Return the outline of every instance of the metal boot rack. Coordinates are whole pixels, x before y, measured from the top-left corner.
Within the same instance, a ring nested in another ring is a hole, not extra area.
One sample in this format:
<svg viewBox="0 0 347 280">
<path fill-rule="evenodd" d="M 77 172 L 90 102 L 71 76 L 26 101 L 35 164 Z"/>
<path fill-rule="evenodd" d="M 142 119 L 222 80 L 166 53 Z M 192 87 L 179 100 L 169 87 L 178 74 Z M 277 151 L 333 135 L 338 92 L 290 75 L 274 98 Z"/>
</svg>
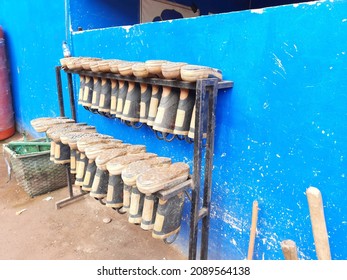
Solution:
<svg viewBox="0 0 347 280">
<path fill-rule="evenodd" d="M 194 145 L 194 159 L 193 174 L 190 179 L 176 187 L 178 193 L 184 188 L 191 188 L 191 202 L 190 225 L 189 248 L 189 259 L 193 260 L 197 259 L 197 251 L 198 243 L 200 240 L 200 259 L 204 260 L 208 258 L 209 224 L 210 226 L 210 210 L 212 179 L 212 174 L 214 147 L 215 121 L 216 117 L 215 112 L 216 107 L 218 90 L 225 89 L 233 87 L 233 81 L 220 81 L 216 78 L 201 79 L 196 82 L 190 82 L 170 80 L 155 78 L 138 78 L 130 76 L 123 76 L 111 73 L 97 73 L 90 71 L 80 71 L 63 69 L 67 75 L 70 106 L 72 119 L 76 120 L 76 112 L 75 105 L 72 74 L 79 74 L 88 76 L 144 83 L 155 85 L 189 89 L 196 90 L 196 101 Z M 55 66 L 60 114 L 60 116 L 65 116 L 61 76 L 61 66 Z M 75 200 L 85 194 L 74 195 L 72 189 L 71 178 L 68 178 L 69 197 L 60 202 L 61 204 Z M 159 195 L 165 198 L 168 194 L 162 190 Z M 202 203 L 200 203 L 200 191 L 202 187 Z M 198 238 L 200 221 L 201 221 L 200 238 Z M 202 159 L 205 153 L 205 163 L 203 166 Z M 69 172 L 68 166 L 66 171 Z"/>
</svg>

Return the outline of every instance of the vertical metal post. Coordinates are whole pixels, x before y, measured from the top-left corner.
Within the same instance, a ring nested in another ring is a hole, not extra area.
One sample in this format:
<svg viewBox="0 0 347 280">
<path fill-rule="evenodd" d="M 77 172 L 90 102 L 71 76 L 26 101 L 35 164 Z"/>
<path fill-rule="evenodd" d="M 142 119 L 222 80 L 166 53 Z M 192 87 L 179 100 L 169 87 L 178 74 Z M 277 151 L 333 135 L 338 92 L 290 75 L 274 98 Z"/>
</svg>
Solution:
<svg viewBox="0 0 347 280">
<path fill-rule="evenodd" d="M 64 117 L 65 115 L 64 109 L 64 105 L 62 89 L 61 72 L 61 66 L 57 66 L 55 67 L 56 77 L 57 89 L 58 99 L 60 114 L 61 117 Z"/>
<path fill-rule="evenodd" d="M 196 259 L 197 244 L 198 234 L 198 223 L 199 219 L 198 215 L 199 207 L 200 185 L 201 177 L 201 154 L 202 148 L 203 130 L 202 115 L 204 99 L 203 89 L 202 85 L 201 80 L 198 80 L 196 86 L 195 116 L 194 146 L 194 158 L 193 177 L 194 187 L 192 191 L 192 200 L 190 222 L 190 228 L 189 259 L 192 260 Z"/>
<path fill-rule="evenodd" d="M 194 187 L 192 191 L 192 199 L 190 227 L 189 259 L 196 259 L 198 239 L 198 228 L 199 220 L 202 220 L 200 247 L 200 259 L 207 259 L 208 255 L 208 245 L 210 218 L 210 206 L 211 198 L 212 176 L 213 161 L 214 147 L 215 121 L 215 111 L 217 99 L 218 85 L 218 79 L 208 79 L 204 80 L 198 80 L 196 87 L 196 107 L 195 124 L 194 147 L 194 170 L 193 177 Z M 203 199 L 201 208 L 199 207 L 201 178 L 202 173 L 201 169 L 202 165 L 203 134 L 206 133 L 205 163 L 204 170 Z M 207 128 L 207 132 L 203 130 Z"/>
<path fill-rule="evenodd" d="M 210 214 L 211 191 L 212 185 L 212 175 L 213 163 L 214 147 L 215 125 L 215 112 L 217 100 L 218 83 L 218 79 L 210 79 L 208 85 L 206 80 L 203 86 L 206 86 L 208 90 L 207 92 L 208 98 L 208 107 L 207 130 L 205 166 L 204 184 L 203 197 L 203 203 L 202 207 L 206 212 L 202 220 L 201 244 L 200 259 L 205 261 L 208 257 L 208 246 L 209 236 Z"/>
<path fill-rule="evenodd" d="M 72 75 L 71 73 L 67 73 L 68 83 L 69 97 L 70 101 L 70 105 L 72 120 L 73 118 L 76 122 L 76 114 L 74 98 L 73 84 L 72 79 Z"/>
</svg>

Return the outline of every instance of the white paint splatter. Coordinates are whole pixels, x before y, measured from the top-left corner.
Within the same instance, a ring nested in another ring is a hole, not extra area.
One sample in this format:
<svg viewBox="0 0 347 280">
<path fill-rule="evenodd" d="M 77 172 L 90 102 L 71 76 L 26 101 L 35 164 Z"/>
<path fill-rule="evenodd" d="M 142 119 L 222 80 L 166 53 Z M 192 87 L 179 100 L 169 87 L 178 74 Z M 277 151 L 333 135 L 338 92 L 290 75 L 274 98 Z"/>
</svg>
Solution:
<svg viewBox="0 0 347 280">
<path fill-rule="evenodd" d="M 134 26 L 128 25 L 126 26 L 122 26 L 121 28 L 125 29 L 128 34 L 129 32 L 129 30 Z"/>
<path fill-rule="evenodd" d="M 263 14 L 264 13 L 264 9 L 251 9 L 251 11 L 250 9 L 251 13 Z"/>
<path fill-rule="evenodd" d="M 281 60 L 276 56 L 277 55 L 273 53 L 273 54 L 275 61 L 276 65 L 286 74 L 286 72 Z"/>
</svg>

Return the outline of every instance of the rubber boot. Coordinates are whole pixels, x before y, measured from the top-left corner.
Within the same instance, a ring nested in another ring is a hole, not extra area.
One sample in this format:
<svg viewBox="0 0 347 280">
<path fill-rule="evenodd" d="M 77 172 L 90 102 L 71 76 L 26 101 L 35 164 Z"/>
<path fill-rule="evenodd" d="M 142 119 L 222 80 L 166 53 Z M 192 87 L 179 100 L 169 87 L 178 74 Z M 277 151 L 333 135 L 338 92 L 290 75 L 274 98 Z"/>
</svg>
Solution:
<svg viewBox="0 0 347 280">
<path fill-rule="evenodd" d="M 155 157 L 150 159 L 138 161 L 131 163 L 124 169 L 122 171 L 122 178 L 124 182 L 124 190 L 123 195 L 124 199 L 123 206 L 124 211 L 127 212 L 131 209 L 131 215 L 130 222 L 140 223 L 140 216 L 142 216 L 143 206 L 145 195 L 139 192 L 136 185 L 136 180 L 137 176 L 145 172 L 149 169 L 155 166 L 169 166 L 171 163 L 171 159 L 164 157 Z M 133 200 L 128 196 L 133 193 L 135 196 Z M 154 210 L 148 209 L 147 208 L 146 213 Z"/>
<path fill-rule="evenodd" d="M 119 144 L 119 146 L 115 148 L 107 149 L 99 153 L 95 160 L 96 166 L 97 168 L 92 187 L 90 194 L 93 198 L 101 199 L 107 196 L 108 191 L 109 179 L 110 175 L 107 169 L 107 162 L 115 158 L 126 155 L 129 150 L 136 150 L 136 147 L 138 147 L 140 152 L 139 146 L 126 144 Z M 142 144 L 141 147 L 145 147 Z M 111 176 L 112 178 L 112 173 Z"/>
<path fill-rule="evenodd" d="M 94 76 L 93 92 L 92 97 L 92 101 L 91 108 L 93 112 L 94 112 L 98 111 L 99 105 L 100 96 L 101 92 L 101 78 L 95 77 Z"/>
<path fill-rule="evenodd" d="M 84 91 L 85 86 L 85 82 L 86 78 L 84 75 L 80 75 L 80 80 L 79 91 L 78 100 L 78 104 L 82 104 Z"/>
<path fill-rule="evenodd" d="M 77 163 L 76 177 L 75 181 L 75 185 L 79 186 L 83 186 L 83 183 L 88 164 L 88 159 L 85 154 L 85 152 L 81 152 L 80 151 L 79 156 Z"/>
<path fill-rule="evenodd" d="M 175 122 L 178 105 L 179 97 L 179 88 L 172 88 L 164 86 L 162 96 L 159 105 L 157 113 L 153 127 L 153 129 L 164 133 L 173 133 L 175 126 Z"/>
<path fill-rule="evenodd" d="M 147 194 L 145 197 L 144 201 L 142 217 L 141 222 L 141 228 L 145 230 L 151 230 L 153 229 L 158 205 L 158 200 L 159 200 L 157 196 L 153 194 Z"/>
<path fill-rule="evenodd" d="M 99 103 L 98 108 L 99 112 L 108 113 L 110 113 L 111 94 L 111 80 L 109 79 L 102 79 L 101 86 L 101 91 Z"/>
<path fill-rule="evenodd" d="M 121 117 L 122 120 L 133 122 L 137 122 L 139 121 L 140 113 L 140 108 L 141 92 L 140 85 L 139 83 L 129 82 L 129 86 L 128 91 L 126 95 L 125 101 Z"/>
<path fill-rule="evenodd" d="M 111 175 L 110 173 L 107 189 L 106 206 L 111 208 L 118 209 L 122 207 L 124 208 L 123 195 L 123 189 L 125 186 L 121 177 L 121 175 Z"/>
<path fill-rule="evenodd" d="M 159 104 L 161 99 L 163 89 L 162 86 L 152 85 L 152 93 L 150 101 L 148 116 L 147 121 L 147 125 L 149 126 L 153 126 L 154 124 L 158 109 Z"/>
<path fill-rule="evenodd" d="M 114 208 L 119 208 L 123 206 L 123 201 L 124 197 L 128 199 L 127 195 L 124 195 L 124 184 L 122 178 L 117 177 L 117 179 L 114 179 L 113 176 L 121 176 L 123 170 L 130 164 L 134 162 L 145 160 L 156 157 L 156 154 L 141 152 L 134 154 L 129 154 L 115 158 L 109 161 L 106 165 L 110 175 L 110 178 L 113 178 L 112 181 L 110 179 L 108 186 L 108 197 L 106 202 L 106 206 Z M 122 181 L 122 183 L 118 182 Z"/>
<path fill-rule="evenodd" d="M 97 166 L 96 171 L 92 185 L 91 191 L 90 192 L 90 196 L 99 199 L 101 199 L 107 196 L 107 190 L 109 178 L 109 172 L 98 167 Z"/>
<path fill-rule="evenodd" d="M 142 218 L 143 207 L 144 205 L 145 194 L 141 193 L 136 186 L 132 186 L 130 202 L 131 200 L 129 211 L 128 222 L 130 223 L 137 224 L 141 224 Z"/>
<path fill-rule="evenodd" d="M 84 88 L 82 104 L 85 107 L 90 108 L 92 104 L 93 91 L 94 83 L 93 78 L 88 76 L 86 76 L 85 82 L 85 86 Z"/>
<path fill-rule="evenodd" d="M 191 119 L 190 126 L 189 130 L 188 137 L 194 140 L 195 134 L 195 124 L 196 110 L 196 106 L 194 105 Z M 207 134 L 206 135 L 207 129 L 207 117 L 206 113 L 203 113 L 204 118 L 202 119 L 203 133 L 203 138 L 206 138 Z"/>
<path fill-rule="evenodd" d="M 181 193 L 166 200 L 159 199 L 158 207 L 157 209 L 155 221 L 152 233 L 152 237 L 158 239 L 165 239 L 173 235 L 178 233 L 181 227 L 181 223 L 183 207 L 184 203 L 184 195 L 182 191 Z"/>
<path fill-rule="evenodd" d="M 130 186 L 126 184 L 123 182 L 123 211 L 125 212 L 129 212 L 130 207 L 131 203 L 131 200 L 132 186 Z"/>
<path fill-rule="evenodd" d="M 75 185 L 82 186 L 83 186 L 83 184 L 87 168 L 89 160 L 85 152 L 88 146 L 95 145 L 99 143 L 109 143 L 116 142 L 121 143 L 121 141 L 119 140 L 114 139 L 110 136 L 106 135 L 101 135 L 97 137 L 84 138 L 77 141 L 76 145 L 80 155 L 78 159 L 77 164 L 76 178 Z"/>
<path fill-rule="evenodd" d="M 141 83 L 140 85 L 141 89 L 140 111 L 140 117 L 139 121 L 142 123 L 147 123 L 148 116 L 149 112 L 150 103 L 152 94 L 152 86 L 148 84 Z"/>
<path fill-rule="evenodd" d="M 77 160 L 79 156 L 79 152 L 77 150 L 73 149 L 70 148 L 70 173 L 72 174 L 76 174 L 77 166 Z"/>
<path fill-rule="evenodd" d="M 87 162 L 83 178 L 82 189 L 84 191 L 90 192 L 92 189 L 92 187 L 93 183 L 97 168 L 95 162 L 95 160 L 92 160 L 88 159 L 88 164 Z M 78 172 L 76 176 L 76 182 L 77 180 Z"/>
<path fill-rule="evenodd" d="M 139 191 L 145 194 L 149 194 L 154 193 L 158 191 L 168 189 L 181 183 L 187 180 L 189 176 L 189 166 L 185 163 L 181 162 L 177 162 L 168 166 L 164 166 L 154 167 L 147 170 L 136 178 L 136 184 Z"/>
<path fill-rule="evenodd" d="M 116 115 L 117 103 L 119 87 L 119 83 L 118 80 L 112 79 L 111 82 L 111 93 L 110 110 L 110 114 L 114 116 L 115 117 Z"/>
<path fill-rule="evenodd" d="M 119 118 L 121 118 L 123 110 L 124 104 L 126 97 L 129 85 L 130 84 L 126 81 L 119 81 L 119 89 L 117 101 L 116 117 Z"/>
<path fill-rule="evenodd" d="M 179 135 L 188 135 L 190 129 L 190 125 L 193 111 L 193 109 L 195 102 L 195 91 L 186 89 L 181 89 L 180 94 L 180 99 L 178 105 L 175 123 L 175 127 L 173 133 Z"/>
<path fill-rule="evenodd" d="M 113 149 L 120 150 L 124 147 L 124 143 L 111 142 L 107 143 L 96 144 L 90 147 L 86 148 L 86 156 L 88 159 L 88 164 L 84 179 L 83 181 L 82 190 L 91 192 L 94 184 L 95 179 L 99 181 L 95 183 L 95 191 L 100 184 L 104 185 L 104 178 L 107 177 L 108 182 L 108 174 L 103 174 L 100 170 L 98 174 L 99 179 L 95 178 L 98 167 L 96 161 L 97 157 L 102 153 L 108 153 L 108 151 L 111 155 L 114 151 Z M 125 150 L 123 154 L 127 153 Z M 105 168 L 103 171 L 107 170 Z"/>
<path fill-rule="evenodd" d="M 54 160 L 55 163 L 60 164 L 65 164 L 70 163 L 71 155 L 70 151 L 70 147 L 68 144 L 64 144 L 61 140 L 60 137 L 70 132 L 75 132 L 92 133 L 96 131 L 94 126 L 81 125 L 77 124 L 73 126 L 67 127 L 52 134 L 52 138 L 55 143 Z"/>
</svg>

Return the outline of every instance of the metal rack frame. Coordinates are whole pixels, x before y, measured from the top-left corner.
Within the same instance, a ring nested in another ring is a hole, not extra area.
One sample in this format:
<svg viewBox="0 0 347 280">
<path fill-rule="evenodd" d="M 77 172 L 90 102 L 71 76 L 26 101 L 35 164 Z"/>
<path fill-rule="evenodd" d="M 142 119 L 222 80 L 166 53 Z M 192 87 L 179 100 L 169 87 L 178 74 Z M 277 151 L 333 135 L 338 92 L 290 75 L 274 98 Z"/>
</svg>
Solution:
<svg viewBox="0 0 347 280">
<path fill-rule="evenodd" d="M 204 260 L 208 258 L 208 249 L 210 218 L 210 211 L 212 180 L 212 176 L 214 145 L 215 123 L 216 117 L 215 112 L 217 101 L 218 90 L 225 89 L 233 87 L 233 81 L 220 81 L 216 78 L 201 79 L 196 82 L 191 82 L 161 79 L 159 78 L 139 78 L 131 76 L 123 76 L 111 73 L 98 73 L 90 71 L 80 71 L 64 69 L 67 75 L 70 105 L 72 118 L 76 120 L 76 114 L 73 89 L 72 74 L 84 75 L 87 76 L 150 84 L 155 85 L 189 89 L 196 90 L 196 106 L 194 144 L 194 158 L 193 175 L 188 181 L 180 185 L 176 191 L 181 191 L 186 188 L 191 189 L 190 235 L 189 236 L 189 259 L 193 260 L 197 258 L 197 253 L 198 241 L 200 241 L 200 259 Z M 56 66 L 56 73 L 60 114 L 64 117 L 64 103 L 63 99 L 60 66 Z M 70 198 L 65 199 L 69 201 L 75 199 L 72 193 L 71 179 L 69 186 L 70 194 Z M 164 196 L 171 195 L 163 190 L 159 195 Z M 201 233 L 200 240 L 198 237 L 200 220 L 201 222 Z M 202 198 L 202 203 L 200 203 L 200 193 L 201 189 L 203 193 Z M 205 152 L 205 165 L 202 164 L 202 159 Z M 206 146 L 203 142 L 206 137 Z M 202 182 L 202 174 L 203 176 L 203 185 Z"/>
</svg>

